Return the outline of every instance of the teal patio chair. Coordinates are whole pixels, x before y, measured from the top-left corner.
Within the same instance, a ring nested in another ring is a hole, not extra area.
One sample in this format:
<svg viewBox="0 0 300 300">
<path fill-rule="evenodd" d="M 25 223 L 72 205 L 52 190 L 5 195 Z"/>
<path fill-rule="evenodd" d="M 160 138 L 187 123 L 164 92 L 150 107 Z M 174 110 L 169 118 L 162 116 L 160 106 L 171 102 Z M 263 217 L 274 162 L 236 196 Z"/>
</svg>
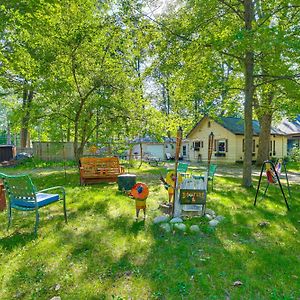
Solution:
<svg viewBox="0 0 300 300">
<path fill-rule="evenodd" d="M 186 163 L 179 162 L 177 168 L 177 173 L 181 174 L 184 177 L 186 177 L 188 168 L 189 165 Z"/>
<path fill-rule="evenodd" d="M 213 192 L 214 181 L 214 177 L 217 167 L 218 166 L 214 164 L 210 164 L 208 170 L 208 182 L 211 181 L 212 183 L 212 190 Z"/>
<path fill-rule="evenodd" d="M 8 199 L 8 230 L 11 225 L 12 219 L 12 209 L 24 211 L 35 211 L 36 220 L 34 232 L 36 236 L 39 223 L 39 208 L 43 207 L 61 200 L 63 201 L 63 206 L 65 222 L 67 223 L 67 219 L 65 195 L 65 190 L 62 186 L 58 186 L 45 189 L 37 191 L 30 178 L 28 175 L 8 175 L 0 173 L 0 177 L 3 181 L 6 192 Z M 56 190 L 60 192 L 60 194 L 48 193 L 48 191 Z"/>
</svg>

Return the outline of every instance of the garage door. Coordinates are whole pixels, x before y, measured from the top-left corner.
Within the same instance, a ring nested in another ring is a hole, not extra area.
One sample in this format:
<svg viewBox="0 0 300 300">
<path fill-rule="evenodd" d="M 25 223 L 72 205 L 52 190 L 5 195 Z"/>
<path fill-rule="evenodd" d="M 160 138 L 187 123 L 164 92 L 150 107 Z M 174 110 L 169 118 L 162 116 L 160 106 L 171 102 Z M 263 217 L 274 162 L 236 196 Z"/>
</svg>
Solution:
<svg viewBox="0 0 300 300">
<path fill-rule="evenodd" d="M 150 153 L 155 157 L 159 158 L 164 159 L 164 152 L 163 145 L 147 145 L 147 152 Z"/>
</svg>

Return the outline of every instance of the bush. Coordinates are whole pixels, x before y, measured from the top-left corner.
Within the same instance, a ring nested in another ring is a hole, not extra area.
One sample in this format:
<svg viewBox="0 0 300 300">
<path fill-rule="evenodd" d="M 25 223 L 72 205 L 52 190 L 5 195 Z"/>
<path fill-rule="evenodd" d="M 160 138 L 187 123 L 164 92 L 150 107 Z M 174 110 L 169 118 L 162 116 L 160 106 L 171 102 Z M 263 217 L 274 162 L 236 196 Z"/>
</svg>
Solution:
<svg viewBox="0 0 300 300">
<path fill-rule="evenodd" d="M 298 162 L 300 162 L 300 148 L 296 147 L 295 147 L 291 150 L 290 155 L 291 161 Z"/>
</svg>

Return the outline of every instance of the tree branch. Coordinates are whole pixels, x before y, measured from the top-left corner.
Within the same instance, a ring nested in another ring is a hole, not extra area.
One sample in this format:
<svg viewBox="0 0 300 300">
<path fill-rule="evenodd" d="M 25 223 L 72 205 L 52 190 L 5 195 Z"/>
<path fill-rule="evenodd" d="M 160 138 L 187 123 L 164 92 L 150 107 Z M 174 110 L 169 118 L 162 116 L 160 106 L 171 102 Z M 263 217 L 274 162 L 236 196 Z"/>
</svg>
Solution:
<svg viewBox="0 0 300 300">
<path fill-rule="evenodd" d="M 268 21 L 268 19 L 269 19 L 277 13 L 284 9 L 289 8 L 300 8 L 300 5 L 285 5 L 287 6 L 283 6 L 279 7 L 272 12 L 268 14 L 262 22 L 258 23 L 257 27 L 261 27 L 264 23 Z"/>
<path fill-rule="evenodd" d="M 244 21 L 244 19 L 243 12 L 237 9 L 231 4 L 223 0 L 218 0 L 219 2 L 223 4 L 229 8 L 243 21 Z"/>
</svg>

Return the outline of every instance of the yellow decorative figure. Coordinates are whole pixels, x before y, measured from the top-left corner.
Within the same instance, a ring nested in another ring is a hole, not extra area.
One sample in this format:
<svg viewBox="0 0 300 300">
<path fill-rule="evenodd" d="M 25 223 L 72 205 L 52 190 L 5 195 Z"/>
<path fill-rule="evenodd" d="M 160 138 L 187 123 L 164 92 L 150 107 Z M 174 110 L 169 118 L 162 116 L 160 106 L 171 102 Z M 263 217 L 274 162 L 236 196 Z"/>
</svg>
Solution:
<svg viewBox="0 0 300 300">
<path fill-rule="evenodd" d="M 166 180 L 165 180 L 168 185 L 169 202 L 173 202 L 172 201 L 174 194 L 174 189 L 175 185 L 176 177 L 175 171 L 171 170 L 173 171 L 169 171 L 166 176 Z M 182 176 L 179 174 L 177 174 L 178 178 L 178 184 L 182 183 Z"/>
<path fill-rule="evenodd" d="M 97 147 L 94 145 L 89 148 L 90 153 L 95 154 L 96 154 L 97 151 Z"/>
</svg>

